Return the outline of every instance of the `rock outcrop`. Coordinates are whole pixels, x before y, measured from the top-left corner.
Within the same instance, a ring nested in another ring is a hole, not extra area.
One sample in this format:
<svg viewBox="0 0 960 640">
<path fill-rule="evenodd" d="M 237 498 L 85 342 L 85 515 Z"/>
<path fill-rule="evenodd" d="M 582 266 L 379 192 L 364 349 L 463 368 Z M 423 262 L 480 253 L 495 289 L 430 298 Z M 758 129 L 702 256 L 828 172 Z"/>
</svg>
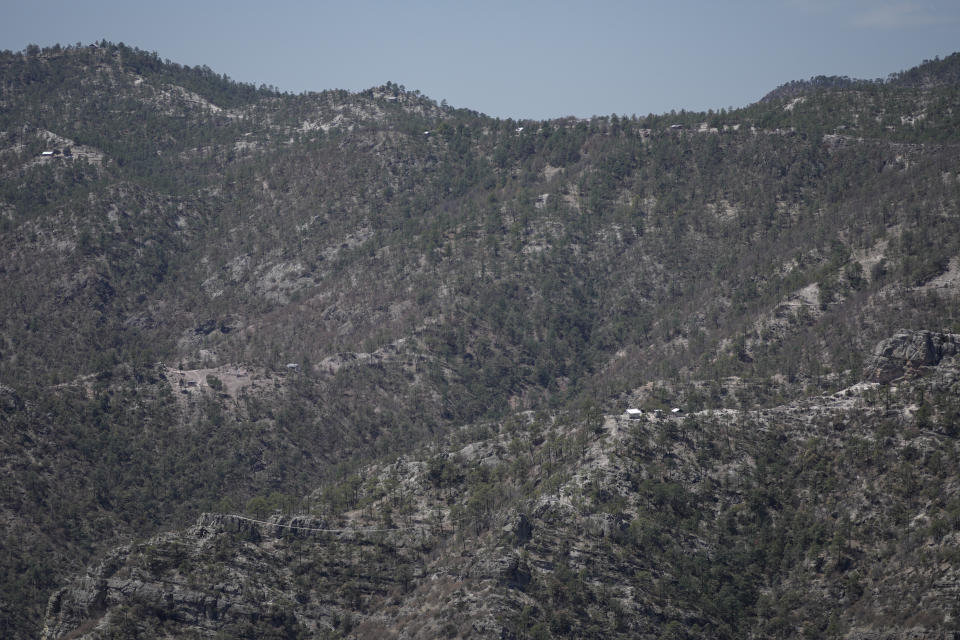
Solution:
<svg viewBox="0 0 960 640">
<path fill-rule="evenodd" d="M 960 334 L 940 333 L 923 330 L 919 331 L 900 330 L 892 337 L 882 341 L 878 344 L 865 364 L 864 373 L 867 380 L 884 384 L 913 372 L 920 372 L 923 368 L 938 366 L 944 359 L 952 358 L 960 354 Z"/>
<path fill-rule="evenodd" d="M 148 616 L 196 633 L 210 635 L 233 626 L 263 624 L 269 627 L 283 626 L 283 616 L 278 614 L 281 601 L 263 603 L 232 575 L 224 575 L 221 581 L 199 585 L 189 577 L 186 567 L 204 557 L 199 546 L 192 547 L 184 540 L 169 534 L 164 534 L 136 547 L 126 546 L 116 549 L 99 566 L 55 593 L 48 604 L 42 638 L 83 637 L 104 629 L 119 629 L 138 624 L 138 617 Z"/>
</svg>

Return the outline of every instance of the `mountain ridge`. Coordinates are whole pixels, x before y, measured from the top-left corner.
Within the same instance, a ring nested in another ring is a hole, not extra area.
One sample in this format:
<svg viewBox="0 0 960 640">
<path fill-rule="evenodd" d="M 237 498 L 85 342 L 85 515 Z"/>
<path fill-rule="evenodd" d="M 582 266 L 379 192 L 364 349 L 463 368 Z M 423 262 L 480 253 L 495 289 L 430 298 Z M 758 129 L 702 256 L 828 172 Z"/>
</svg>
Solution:
<svg viewBox="0 0 960 640">
<path fill-rule="evenodd" d="M 4 386 L 0 460 L 10 480 L 0 501 L 5 549 L 0 616 L 7 636 L 36 637 L 48 595 L 115 543 L 194 523 L 201 512 L 260 513 L 347 508 L 362 494 L 361 471 L 433 445 L 439 454 L 462 433 L 473 443 L 514 421 L 562 422 L 571 446 L 625 408 L 760 412 L 851 388 L 875 344 L 903 330 L 955 333 L 958 261 L 957 84 L 872 84 L 762 101 L 733 111 L 534 121 L 501 120 L 442 105 L 393 83 L 358 93 L 338 91 L 292 95 L 235 83 L 205 68 L 183 68 L 129 47 L 102 42 L 96 48 L 0 54 L 0 280 L 6 303 L 0 311 L 0 381 Z M 550 598 L 503 628 L 514 634 L 564 635 L 598 617 Z M 579 463 L 556 442 L 545 479 L 516 473 L 518 493 L 559 481 Z M 677 488 L 667 473 L 655 483 L 619 493 L 620 498 L 668 507 Z M 948 394 L 928 392 L 919 381 L 918 420 L 954 420 Z M 441 492 L 461 474 L 438 460 L 427 483 Z M 626 616 L 652 633 L 695 619 Z M 903 77 L 948 76 L 956 55 Z M 125 633 L 162 634 L 123 611 Z M 517 442 L 546 452 L 544 435 L 525 428 Z M 686 590 L 664 594 L 692 611 L 704 606 Z M 283 613 L 279 633 L 295 638 L 299 625 Z M 889 431 L 879 414 L 867 413 L 864 422 Z M 500 501 L 491 477 L 475 480 Z M 680 499 L 681 520 L 698 511 Z M 485 606 L 464 591 L 464 606 Z M 480 525 L 488 512 L 476 493 Z M 388 583 L 406 573 L 383 569 Z"/>
<path fill-rule="evenodd" d="M 787 98 L 793 98 L 819 90 L 868 88 L 885 85 L 910 88 L 932 88 L 957 84 L 960 79 L 960 54 L 954 53 L 941 59 L 937 56 L 934 60 L 926 60 L 921 64 L 908 70 L 892 73 L 885 79 L 870 80 L 851 78 L 847 76 L 830 76 L 820 75 L 812 77 L 808 80 L 796 80 L 783 84 L 761 98 L 760 102 L 767 102 Z"/>
</svg>

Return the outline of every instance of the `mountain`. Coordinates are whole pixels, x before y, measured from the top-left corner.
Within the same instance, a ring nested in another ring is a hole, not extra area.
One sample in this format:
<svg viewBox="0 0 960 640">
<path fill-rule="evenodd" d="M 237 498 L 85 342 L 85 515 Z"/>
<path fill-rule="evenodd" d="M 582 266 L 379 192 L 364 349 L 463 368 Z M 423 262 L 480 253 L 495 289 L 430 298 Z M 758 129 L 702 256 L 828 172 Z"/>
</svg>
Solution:
<svg viewBox="0 0 960 640">
<path fill-rule="evenodd" d="M 368 633 L 534 636 L 665 633 L 714 636 L 823 634 L 854 637 L 886 627 L 937 635 L 954 621 L 944 589 L 923 591 L 942 613 L 913 620 L 888 552 L 936 582 L 916 544 L 948 550 L 954 529 L 952 360 L 919 361 L 931 375 L 891 385 L 913 371 L 864 375 L 873 347 L 897 335 L 954 340 L 960 265 L 957 54 L 880 81 L 801 84 L 734 111 L 538 121 L 501 120 L 441 104 L 392 82 L 360 93 L 337 91 L 292 95 L 233 82 L 205 67 L 183 67 L 120 43 L 0 53 L 0 462 L 8 479 L 0 496 L 0 627 L 8 637 L 110 636 Z M 406 626 L 458 590 L 477 628 L 444 619 L 416 630 Z M 415 528 L 376 536 L 316 531 L 291 547 L 275 535 L 293 514 L 313 529 Z M 648 410 L 682 408 L 686 417 L 629 424 L 616 417 L 633 404 Z M 791 548 L 767 563 L 746 552 L 760 540 Z M 201 604 L 229 593 L 243 616 Z M 850 509 L 860 506 L 883 530 L 863 529 Z M 939 523 L 920 538 L 907 513 Z M 837 591 L 853 573 L 863 590 Z M 800 521 L 817 534 L 790 537 Z M 589 601 L 565 604 L 563 592 Z"/>
<path fill-rule="evenodd" d="M 325 486 L 312 495 L 312 515 L 270 517 L 204 514 L 191 527 L 118 548 L 51 598 L 44 637 L 158 637 L 177 636 L 415 638 L 458 637 L 755 637 L 946 638 L 956 622 L 960 572 L 956 559 L 960 513 L 956 440 L 960 410 L 960 335 L 902 332 L 877 346 L 864 381 L 833 395 L 811 397 L 766 409 L 720 409 L 670 416 L 519 415 L 479 433 L 459 432 L 440 446 L 367 468 L 342 484 Z M 931 397 L 925 411 L 912 402 L 919 396 Z M 875 382 L 895 374 L 896 387 Z"/>
<path fill-rule="evenodd" d="M 867 90 L 888 87 L 920 89 L 931 89 L 948 90 L 960 82 L 960 54 L 955 53 L 941 60 L 938 56 L 934 61 L 925 61 L 922 65 L 903 72 L 893 73 L 885 80 L 870 80 L 852 79 L 846 76 L 818 76 L 805 80 L 790 81 L 768 93 L 760 101 L 767 102 L 794 98 L 820 92 L 838 91 Z"/>
</svg>

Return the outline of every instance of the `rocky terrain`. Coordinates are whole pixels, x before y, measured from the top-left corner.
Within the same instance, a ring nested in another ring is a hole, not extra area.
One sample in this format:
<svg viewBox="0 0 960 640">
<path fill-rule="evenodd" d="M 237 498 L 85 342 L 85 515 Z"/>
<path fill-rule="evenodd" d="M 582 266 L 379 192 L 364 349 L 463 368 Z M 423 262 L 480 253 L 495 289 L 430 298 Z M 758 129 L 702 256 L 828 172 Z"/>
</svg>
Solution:
<svg viewBox="0 0 960 640">
<path fill-rule="evenodd" d="M 234 82 L 205 67 L 183 67 L 129 46 L 105 43 L 0 53 L 0 469 L 0 637 L 600 637 L 944 637 L 954 623 L 956 375 L 960 257 L 960 54 L 877 81 L 822 78 L 785 85 L 755 104 L 717 112 L 515 122 L 447 106 L 392 82 L 366 91 L 287 94 Z M 642 409 L 644 419 L 626 420 L 626 408 Z"/>
<path fill-rule="evenodd" d="M 960 479 L 956 438 L 960 408 L 960 335 L 903 331 L 877 345 L 863 381 L 836 393 L 758 410 L 723 409 L 629 419 L 625 414 L 547 417 L 528 414 L 462 431 L 443 443 L 383 465 L 362 468 L 355 477 L 316 492 L 301 515 L 247 516 L 207 513 L 186 529 L 113 550 L 93 568 L 53 595 L 47 609 L 44 637 L 230 636 L 398 638 L 471 637 L 751 637 L 796 636 L 946 638 L 957 623 L 960 568 L 955 554 L 960 536 Z M 889 363 L 912 367 L 893 377 Z"/>
</svg>

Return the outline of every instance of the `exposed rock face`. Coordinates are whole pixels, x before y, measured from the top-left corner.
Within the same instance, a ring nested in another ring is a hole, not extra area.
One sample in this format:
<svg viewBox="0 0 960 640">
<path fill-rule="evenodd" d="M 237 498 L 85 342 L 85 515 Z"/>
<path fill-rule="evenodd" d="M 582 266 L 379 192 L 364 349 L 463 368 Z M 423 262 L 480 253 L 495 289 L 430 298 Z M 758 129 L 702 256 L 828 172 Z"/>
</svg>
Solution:
<svg viewBox="0 0 960 640">
<path fill-rule="evenodd" d="M 508 523 L 503 529 L 504 534 L 513 539 L 516 544 L 522 546 L 531 540 L 533 533 L 533 525 L 526 514 L 521 513 L 517 515 L 515 519 Z"/>
<path fill-rule="evenodd" d="M 473 561 L 465 573 L 470 577 L 481 580 L 492 580 L 501 585 L 517 589 L 521 589 L 530 583 L 531 577 L 530 569 L 519 557 L 515 551 L 507 548 L 499 548 L 479 555 Z"/>
<path fill-rule="evenodd" d="M 108 610 L 135 602 L 150 603 L 151 607 L 162 611 L 163 617 L 182 625 L 212 626 L 218 628 L 231 619 L 256 619 L 260 611 L 245 603 L 237 602 L 230 598 L 231 585 L 224 585 L 218 598 L 190 587 L 183 581 L 154 580 L 151 575 L 137 571 L 117 571 L 131 562 L 131 554 L 137 555 L 143 551 L 125 546 L 115 550 L 98 566 L 87 575 L 55 593 L 50 599 L 46 614 L 47 623 L 42 638 L 58 638 L 76 627 L 94 629 L 103 621 Z M 171 560 L 172 556 L 161 552 L 172 550 L 158 546 L 159 555 L 154 560 L 154 564 Z M 155 544 L 163 545 L 162 539 L 154 539 Z"/>
<path fill-rule="evenodd" d="M 120 547 L 111 552 L 99 565 L 52 596 L 48 604 L 43 638 L 58 638 L 79 627 L 92 630 L 105 624 L 117 624 L 116 610 L 111 617 L 107 612 L 132 603 L 147 603 L 165 619 L 181 625 L 203 629 L 220 629 L 229 623 L 256 621 L 264 615 L 264 610 L 253 605 L 242 596 L 240 584 L 226 580 L 211 589 L 196 589 L 176 568 L 185 563 L 203 547 L 205 539 L 218 534 L 235 535 L 250 539 L 274 533 L 280 536 L 279 528 L 217 514 L 202 514 L 195 526 L 187 530 L 184 539 L 174 534 L 162 534 L 141 545 Z M 137 561 L 148 554 L 151 560 L 141 566 Z M 196 549 L 183 543 L 196 540 Z"/>
<path fill-rule="evenodd" d="M 365 538 L 359 541 L 349 534 L 324 534 L 319 529 L 324 523 L 313 518 L 275 516 L 265 522 L 239 516 L 202 513 L 195 525 L 181 532 L 161 534 L 142 543 L 116 548 L 103 562 L 52 595 L 47 607 L 42 638 L 98 638 L 102 635 L 134 630 L 143 637 L 161 637 L 167 628 L 200 636 L 298 637 L 309 633 L 328 633 L 352 615 L 352 608 L 361 596 L 382 596 L 398 586 L 398 578 L 378 565 L 361 574 L 347 557 L 338 555 L 337 549 L 348 548 L 360 555 L 375 545 Z M 529 582 L 529 576 L 516 558 L 507 554 L 478 564 L 474 570 L 492 582 L 509 585 Z M 317 560 L 324 568 L 312 578 L 320 581 L 327 577 L 350 590 L 350 601 L 327 598 L 305 599 L 302 590 L 306 584 L 302 568 Z M 379 536 L 377 544 L 388 544 L 408 583 L 423 578 L 405 559 L 412 552 L 398 536 Z M 296 550 L 301 563 L 292 572 L 275 553 L 279 549 Z M 330 563 L 319 558 L 320 549 L 332 547 Z"/>
<path fill-rule="evenodd" d="M 865 375 L 868 380 L 883 383 L 887 383 L 903 376 L 908 372 L 939 365 L 944 359 L 953 357 L 960 353 L 960 335 L 927 331 L 916 331 L 900 330 L 892 337 L 880 342 L 865 365 Z"/>
</svg>

